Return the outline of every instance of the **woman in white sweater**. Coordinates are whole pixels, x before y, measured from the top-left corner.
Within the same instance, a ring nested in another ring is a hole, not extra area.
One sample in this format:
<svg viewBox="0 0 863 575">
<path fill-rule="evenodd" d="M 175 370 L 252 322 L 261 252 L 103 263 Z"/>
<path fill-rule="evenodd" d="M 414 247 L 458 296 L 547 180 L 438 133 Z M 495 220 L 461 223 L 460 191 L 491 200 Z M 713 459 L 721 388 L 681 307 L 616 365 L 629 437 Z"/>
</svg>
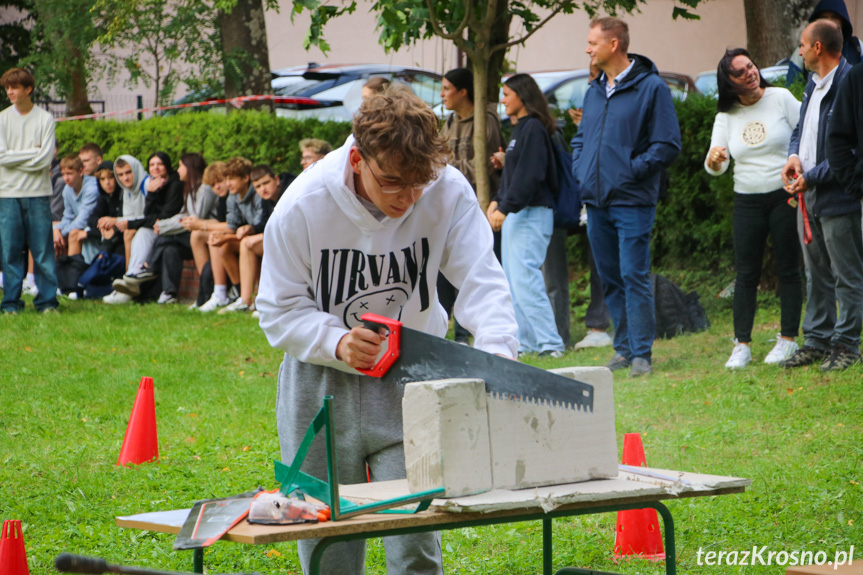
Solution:
<svg viewBox="0 0 863 575">
<path fill-rule="evenodd" d="M 750 344 L 765 245 L 768 235 L 772 236 L 776 262 L 781 304 L 781 330 L 772 349 L 765 359 L 765 363 L 775 364 L 791 356 L 797 349 L 796 338 L 800 323 L 802 303 L 801 255 L 797 232 L 796 205 L 784 188 L 780 173 L 786 161 L 791 134 L 798 121 L 800 104 L 788 90 L 771 86 L 762 76 L 745 49 L 727 50 L 718 67 L 718 113 L 715 119 L 709 152 L 705 160 L 705 170 L 716 177 L 726 171 L 732 158 L 734 162 L 734 190 L 733 235 L 737 277 L 733 302 L 735 346 L 726 367 L 730 369 L 744 368 L 751 360 Z"/>
</svg>

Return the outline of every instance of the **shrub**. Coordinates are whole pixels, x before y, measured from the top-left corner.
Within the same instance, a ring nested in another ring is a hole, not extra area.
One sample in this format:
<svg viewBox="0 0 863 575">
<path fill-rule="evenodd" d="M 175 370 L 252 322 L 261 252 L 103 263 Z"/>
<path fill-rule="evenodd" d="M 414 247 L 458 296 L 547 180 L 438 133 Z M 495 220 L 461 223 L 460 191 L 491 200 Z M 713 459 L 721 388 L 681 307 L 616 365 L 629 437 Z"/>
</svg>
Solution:
<svg viewBox="0 0 863 575">
<path fill-rule="evenodd" d="M 165 151 L 175 161 L 185 152 L 200 152 L 210 162 L 241 154 L 256 163 L 269 163 L 276 171 L 301 172 L 299 140 L 310 137 L 323 139 L 338 147 L 352 131 L 349 123 L 279 118 L 263 112 L 239 111 L 230 114 L 188 113 L 133 122 L 93 120 L 60 123 L 56 126 L 61 155 L 73 153 L 83 144 L 92 141 L 101 145 L 108 160 L 127 153 L 143 160 L 155 151 Z M 653 262 L 657 266 L 716 270 L 729 267 L 733 261 L 732 228 L 733 184 L 730 171 L 719 178 L 709 176 L 703 167 L 716 111 L 714 99 L 690 97 L 685 102 L 675 102 L 683 140 L 682 152 L 670 169 L 670 188 L 668 197 L 659 202 L 653 236 Z M 582 242 L 570 237 L 569 252 L 572 263 L 585 261 Z M 565 141 L 574 136 L 575 128 L 565 115 Z"/>
<path fill-rule="evenodd" d="M 716 106 L 716 100 L 702 97 L 690 97 L 685 102 L 675 102 L 682 138 L 682 151 L 669 170 L 670 184 L 668 196 L 658 203 L 652 245 L 654 265 L 683 268 L 690 267 L 717 270 L 731 265 L 733 261 L 732 227 L 733 182 L 731 169 L 720 177 L 709 176 L 703 165 L 709 146 Z"/>
<path fill-rule="evenodd" d="M 130 154 L 143 161 L 155 151 L 164 151 L 176 162 L 183 153 L 200 152 L 208 162 L 223 160 L 236 155 L 245 156 L 254 163 L 268 163 L 277 171 L 301 172 L 299 141 L 304 138 L 318 138 L 328 141 L 335 147 L 340 146 L 351 132 L 351 124 L 339 122 L 325 122 L 315 119 L 296 120 L 276 117 L 267 113 L 254 111 L 239 111 L 229 114 L 191 113 L 160 117 L 134 122 L 91 120 L 58 123 L 57 134 L 61 156 L 75 152 L 86 142 L 96 142 L 103 148 L 106 159 L 114 159 L 123 154 Z"/>
</svg>

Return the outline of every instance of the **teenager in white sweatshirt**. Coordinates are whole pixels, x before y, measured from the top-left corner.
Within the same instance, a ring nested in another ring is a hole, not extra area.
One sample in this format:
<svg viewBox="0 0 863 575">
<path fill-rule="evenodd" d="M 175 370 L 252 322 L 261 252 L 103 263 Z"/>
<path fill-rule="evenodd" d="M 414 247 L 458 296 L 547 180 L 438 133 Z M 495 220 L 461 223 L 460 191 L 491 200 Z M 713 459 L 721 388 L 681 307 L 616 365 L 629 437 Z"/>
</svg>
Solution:
<svg viewBox="0 0 863 575">
<path fill-rule="evenodd" d="M 286 191 L 264 231 L 264 253 L 257 304 L 261 326 L 273 346 L 286 352 L 280 371 L 277 416 L 283 461 L 290 462 L 325 395 L 333 395 L 340 480 L 346 483 L 364 482 L 367 462 L 373 482 L 405 477 L 401 403 L 402 390 L 358 373 L 357 368 L 371 368 L 382 348 L 379 334 L 363 328 L 359 317 L 368 311 L 396 319 L 408 327 L 444 337 L 448 319 L 436 296 L 436 278 L 440 270 L 460 291 L 453 310 L 460 323 L 475 335 L 475 348 L 513 358 L 518 347 L 513 307 L 504 274 L 494 255 L 492 234 L 468 181 L 456 169 L 445 165 L 446 143 L 438 134 L 438 122 L 432 111 L 408 89 L 397 86 L 364 101 L 354 120 L 353 134 L 344 145 L 303 172 Z M 442 573 L 439 534 L 419 534 L 385 539 L 388 573 Z M 329 546 L 323 557 L 322 572 L 363 573 L 364 542 L 352 542 Z M 327 477 L 324 442 L 317 442 L 306 458 L 303 470 L 317 477 Z M 300 559 L 306 572 L 316 541 L 299 542 Z"/>
</svg>

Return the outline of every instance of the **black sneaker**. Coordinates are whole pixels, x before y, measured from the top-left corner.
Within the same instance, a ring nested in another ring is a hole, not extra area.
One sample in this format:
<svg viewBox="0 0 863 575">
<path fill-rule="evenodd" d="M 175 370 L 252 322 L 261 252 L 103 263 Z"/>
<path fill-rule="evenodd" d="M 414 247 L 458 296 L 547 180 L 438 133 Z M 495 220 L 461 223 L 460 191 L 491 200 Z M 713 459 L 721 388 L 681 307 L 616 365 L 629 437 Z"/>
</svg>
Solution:
<svg viewBox="0 0 863 575">
<path fill-rule="evenodd" d="M 606 366 L 610 371 L 614 371 L 625 368 L 630 366 L 631 362 L 630 360 L 618 352 L 616 352 L 612 359 L 608 363 Z"/>
<path fill-rule="evenodd" d="M 855 350 L 850 349 L 838 343 L 832 348 L 828 357 L 823 362 L 820 367 L 821 372 L 836 371 L 841 371 L 861 362 L 861 356 L 859 352 L 855 354 Z"/>
<path fill-rule="evenodd" d="M 788 369 L 801 367 L 818 362 L 823 362 L 827 354 L 824 350 L 820 350 L 810 346 L 805 345 L 796 351 L 793 355 L 786 359 L 779 362 L 778 366 Z"/>
</svg>

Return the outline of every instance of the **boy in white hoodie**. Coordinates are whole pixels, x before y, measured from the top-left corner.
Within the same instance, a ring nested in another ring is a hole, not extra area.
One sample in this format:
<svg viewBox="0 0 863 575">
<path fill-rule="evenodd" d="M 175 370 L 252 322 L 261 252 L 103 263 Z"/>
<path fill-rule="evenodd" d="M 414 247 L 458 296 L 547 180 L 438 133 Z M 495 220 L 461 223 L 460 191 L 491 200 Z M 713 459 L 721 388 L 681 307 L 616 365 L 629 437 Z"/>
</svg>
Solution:
<svg viewBox="0 0 863 575">
<path fill-rule="evenodd" d="M 444 337 L 448 318 L 435 293 L 439 270 L 460 290 L 454 312 L 460 323 L 475 335 L 475 348 L 513 358 L 517 351 L 516 324 L 508 285 L 493 252 L 492 234 L 470 185 L 461 173 L 445 164 L 446 142 L 438 135 L 438 122 L 433 112 L 407 88 L 396 86 L 364 101 L 354 119 L 353 134 L 344 145 L 303 172 L 284 193 L 264 232 L 264 252 L 257 306 L 262 327 L 271 345 L 286 352 L 280 371 L 277 416 L 282 459 L 290 463 L 324 396 L 333 395 L 340 480 L 346 483 L 364 482 L 367 463 L 373 481 L 405 478 L 401 402 L 403 391 L 356 371 L 374 365 L 383 340 L 376 332 L 364 329 L 359 317 L 368 311 L 396 319 L 408 327 Z M 384 538 L 389 573 L 437 574 L 442 572 L 439 533 Z M 322 556 L 322 573 L 354 574 L 364 572 L 364 542 L 332 544 Z M 306 457 L 303 470 L 317 477 L 327 477 L 324 442 L 316 441 Z M 300 559 L 306 572 L 316 541 L 299 542 Z"/>
</svg>

